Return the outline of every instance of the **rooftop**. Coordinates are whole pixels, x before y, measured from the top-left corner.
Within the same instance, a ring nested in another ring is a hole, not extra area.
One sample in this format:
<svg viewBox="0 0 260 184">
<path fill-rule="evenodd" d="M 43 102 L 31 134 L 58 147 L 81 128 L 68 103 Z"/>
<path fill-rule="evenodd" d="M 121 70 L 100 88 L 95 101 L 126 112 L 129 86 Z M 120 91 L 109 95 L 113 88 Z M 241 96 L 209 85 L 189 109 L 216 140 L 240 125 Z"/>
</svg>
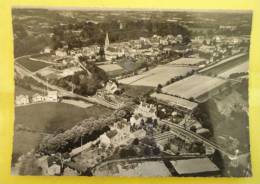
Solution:
<svg viewBox="0 0 260 184">
<path fill-rule="evenodd" d="M 194 102 L 189 101 L 178 97 L 172 96 L 166 94 L 158 93 L 153 93 L 152 95 L 151 93 L 151 97 L 153 97 L 162 102 L 163 103 L 165 103 L 170 106 L 179 106 L 189 110 L 192 110 L 196 108 L 198 104 Z"/>
<path fill-rule="evenodd" d="M 192 174 L 210 172 L 214 172 L 219 171 L 219 168 L 208 158 L 195 158 L 197 159 L 193 159 L 181 160 L 171 161 L 171 163 L 174 167 L 176 170 L 178 174 Z"/>
</svg>

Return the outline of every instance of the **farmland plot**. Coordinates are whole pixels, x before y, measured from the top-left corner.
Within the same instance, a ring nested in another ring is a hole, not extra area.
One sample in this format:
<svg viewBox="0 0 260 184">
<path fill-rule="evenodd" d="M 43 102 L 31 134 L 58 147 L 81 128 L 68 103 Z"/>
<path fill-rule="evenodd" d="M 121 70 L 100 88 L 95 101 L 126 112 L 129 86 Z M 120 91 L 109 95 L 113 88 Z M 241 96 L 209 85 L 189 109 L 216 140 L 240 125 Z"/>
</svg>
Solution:
<svg viewBox="0 0 260 184">
<path fill-rule="evenodd" d="M 222 79 L 207 76 L 199 75 L 193 75 L 191 76 L 186 78 L 182 80 L 176 82 L 163 88 L 162 89 L 162 93 L 164 93 L 168 94 L 182 97 L 187 99 L 192 98 L 197 98 L 217 88 L 225 83 L 226 81 Z"/>
<path fill-rule="evenodd" d="M 194 69 L 190 67 L 179 67 L 171 65 L 160 65 L 142 74 L 133 76 L 134 77 L 130 77 L 123 79 L 119 80 L 119 83 L 126 84 L 134 85 L 139 86 L 148 86 L 155 87 L 159 84 L 164 84 L 172 78 L 179 76 L 185 76 L 187 73 L 192 71 Z"/>
<path fill-rule="evenodd" d="M 22 58 L 15 61 L 17 62 L 32 72 L 35 72 L 50 65 L 50 64 L 43 62 L 39 61 L 35 61 L 28 59 L 30 58 L 24 57 L 26 58 Z"/>
</svg>

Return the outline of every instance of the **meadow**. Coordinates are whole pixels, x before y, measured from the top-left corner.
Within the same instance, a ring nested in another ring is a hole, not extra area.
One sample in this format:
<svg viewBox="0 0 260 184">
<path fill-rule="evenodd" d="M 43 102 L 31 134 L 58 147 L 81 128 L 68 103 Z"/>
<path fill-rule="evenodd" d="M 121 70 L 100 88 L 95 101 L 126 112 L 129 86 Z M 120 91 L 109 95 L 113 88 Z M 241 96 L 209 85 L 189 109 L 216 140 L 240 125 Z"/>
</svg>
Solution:
<svg viewBox="0 0 260 184">
<path fill-rule="evenodd" d="M 102 115 L 109 116 L 113 111 L 102 106 L 96 105 L 87 108 L 83 108 L 77 107 L 73 105 L 62 103 L 44 103 L 42 104 L 36 104 L 27 106 L 17 107 L 15 109 L 15 123 L 13 151 L 13 158 L 16 159 L 22 154 L 26 153 L 31 150 L 35 148 L 46 134 L 54 134 L 60 131 L 63 131 L 72 127 L 76 124 L 84 119 L 92 117 L 97 118 Z M 17 127 L 21 127 L 27 130 L 18 130 Z"/>
</svg>

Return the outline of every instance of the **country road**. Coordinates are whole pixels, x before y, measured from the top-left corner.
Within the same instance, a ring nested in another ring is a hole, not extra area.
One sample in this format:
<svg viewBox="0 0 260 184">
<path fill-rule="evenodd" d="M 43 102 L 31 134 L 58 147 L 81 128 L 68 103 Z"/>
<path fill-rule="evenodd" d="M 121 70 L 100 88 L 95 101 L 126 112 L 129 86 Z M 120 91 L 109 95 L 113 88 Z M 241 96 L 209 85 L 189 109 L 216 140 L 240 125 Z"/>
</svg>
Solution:
<svg viewBox="0 0 260 184">
<path fill-rule="evenodd" d="M 119 159 L 115 159 L 107 160 L 103 162 L 100 162 L 96 165 L 92 167 L 92 171 L 93 170 L 95 171 L 97 168 L 102 167 L 108 164 L 114 163 L 127 162 L 138 162 L 147 161 L 156 160 L 173 159 L 179 159 L 177 160 L 184 159 L 200 158 L 204 158 L 206 156 L 192 155 L 173 155 L 169 156 L 156 156 L 138 157 L 127 158 Z"/>
</svg>

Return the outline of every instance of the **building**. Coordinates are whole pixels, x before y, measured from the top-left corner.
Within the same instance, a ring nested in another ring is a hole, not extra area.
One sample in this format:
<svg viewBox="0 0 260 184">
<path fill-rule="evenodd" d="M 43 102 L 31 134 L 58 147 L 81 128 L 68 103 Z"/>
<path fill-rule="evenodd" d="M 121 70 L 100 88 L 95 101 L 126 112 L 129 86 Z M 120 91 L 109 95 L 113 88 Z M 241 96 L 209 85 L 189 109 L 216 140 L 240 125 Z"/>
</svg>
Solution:
<svg viewBox="0 0 260 184">
<path fill-rule="evenodd" d="M 109 46 L 109 40 L 108 33 L 106 33 L 106 36 L 104 46 L 104 47 L 106 51 Z"/>
<path fill-rule="evenodd" d="M 49 167 L 48 168 L 48 172 L 47 170 L 48 174 L 48 175 L 53 176 L 55 176 L 56 174 L 56 176 L 61 174 L 61 166 L 55 163 Z"/>
<path fill-rule="evenodd" d="M 114 136 L 111 136 L 110 141 L 111 139 L 111 143 L 115 145 L 119 145 L 123 143 L 121 142 L 127 142 L 129 140 L 134 138 L 130 131 L 130 127 L 129 123 L 125 121 L 122 121 L 118 123 L 115 123 L 113 127 L 112 126 L 111 131 L 114 131 Z M 109 136 L 108 134 L 107 136 Z M 115 133 L 116 132 L 118 133 Z"/>
<path fill-rule="evenodd" d="M 198 104 L 185 99 L 169 95 L 160 93 L 154 93 L 150 95 L 151 97 L 156 99 L 158 103 L 160 103 L 164 105 L 178 109 L 179 111 L 190 112 L 194 111 L 197 108 Z"/>
<path fill-rule="evenodd" d="M 106 149 L 111 143 L 110 138 L 106 135 L 108 134 L 102 134 L 100 137 L 100 145 L 105 147 Z"/>
<path fill-rule="evenodd" d="M 139 128 L 143 119 L 142 116 L 141 116 L 137 114 L 133 115 L 130 119 L 130 125 L 133 126 L 137 126 L 135 127 Z"/>
<path fill-rule="evenodd" d="M 186 115 L 183 120 L 178 124 L 186 129 L 196 131 L 202 128 L 202 127 L 201 123 L 196 120 L 197 119 L 192 118 L 188 115 Z"/>
<path fill-rule="evenodd" d="M 67 52 L 62 49 L 57 49 L 55 52 L 55 54 L 56 56 L 65 57 L 67 56 Z"/>
<path fill-rule="evenodd" d="M 33 95 L 32 98 L 32 102 L 34 103 L 43 102 L 45 100 L 44 96 L 41 95 L 37 93 Z"/>
<path fill-rule="evenodd" d="M 46 97 L 45 95 L 45 100 L 48 102 L 58 102 L 58 92 L 56 91 L 48 91 L 48 93 Z"/>
<path fill-rule="evenodd" d="M 209 175 L 212 176 L 213 174 L 218 175 L 220 170 L 219 169 L 209 158 L 205 157 L 206 158 L 199 158 L 182 160 L 170 161 L 173 166 L 178 174 L 184 176 L 205 176 Z"/>
<path fill-rule="evenodd" d="M 45 47 L 43 51 L 41 52 L 47 54 L 48 52 L 48 54 L 52 52 L 52 49 L 49 47 Z"/>
<path fill-rule="evenodd" d="M 26 105 L 30 103 L 29 100 L 29 96 L 27 95 L 18 95 L 20 96 L 16 96 L 15 100 L 15 104 L 19 106 L 20 105 Z"/>
<path fill-rule="evenodd" d="M 156 112 L 157 111 L 156 106 L 152 104 L 148 104 L 143 102 L 142 101 L 136 109 L 135 108 L 134 114 L 138 114 L 137 115 L 139 114 L 143 116 L 144 117 L 148 118 L 157 119 Z"/>
<path fill-rule="evenodd" d="M 110 80 L 106 83 L 105 90 L 109 93 L 114 94 L 115 93 L 119 90 L 118 85 L 114 82 Z"/>
</svg>

